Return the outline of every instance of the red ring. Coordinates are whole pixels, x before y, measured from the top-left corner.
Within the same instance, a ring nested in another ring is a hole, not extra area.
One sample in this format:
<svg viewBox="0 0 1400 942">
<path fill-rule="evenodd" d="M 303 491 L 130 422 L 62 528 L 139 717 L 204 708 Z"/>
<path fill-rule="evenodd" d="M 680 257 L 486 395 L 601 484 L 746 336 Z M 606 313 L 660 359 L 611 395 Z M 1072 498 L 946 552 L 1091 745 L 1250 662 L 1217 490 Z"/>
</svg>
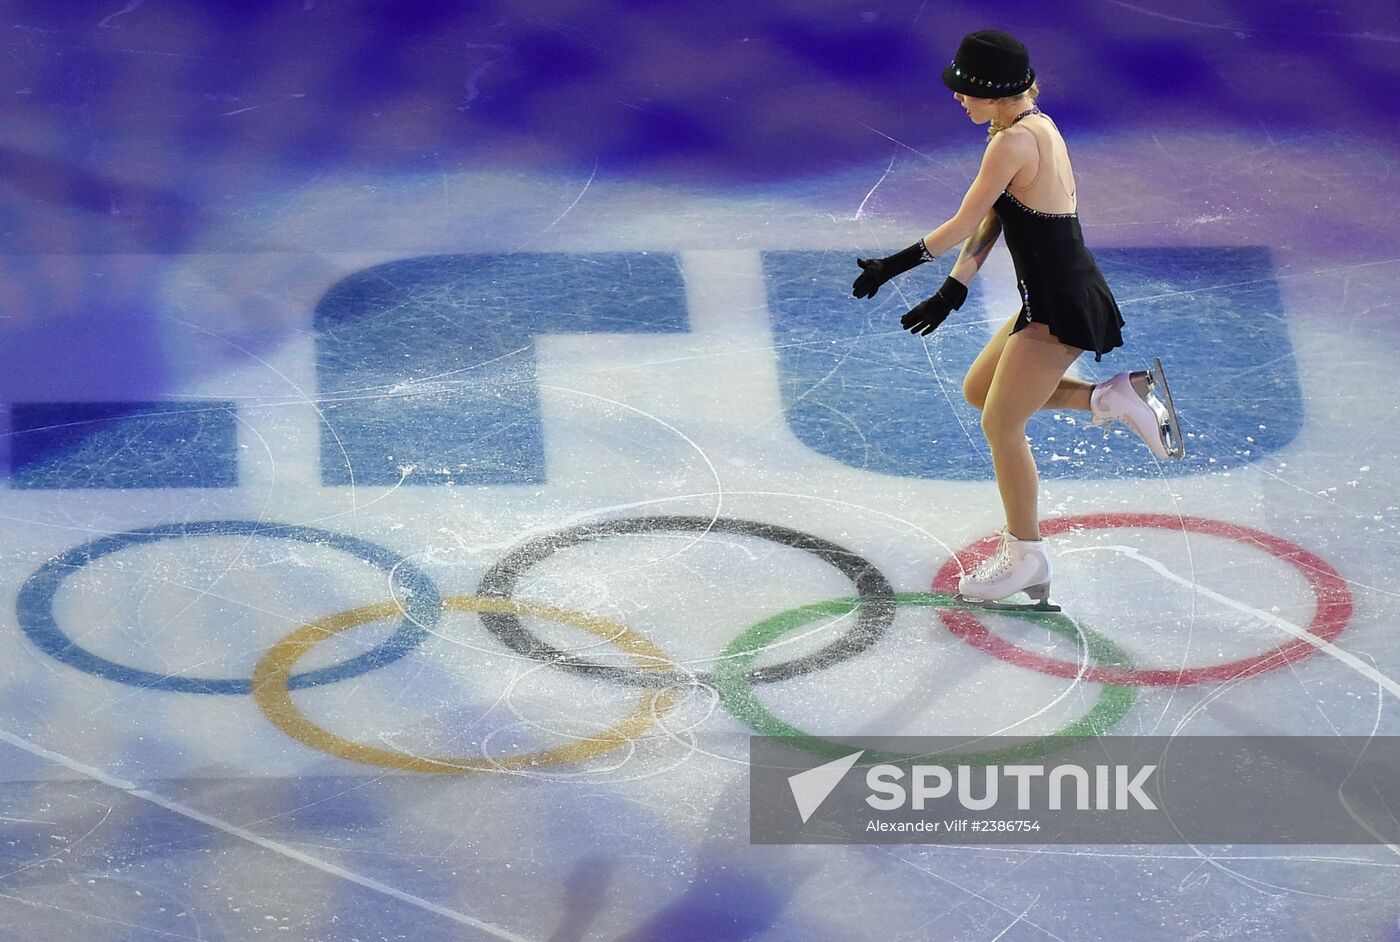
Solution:
<svg viewBox="0 0 1400 942">
<path fill-rule="evenodd" d="M 1348 583 L 1325 561 L 1308 551 L 1271 534 L 1219 520 L 1161 514 L 1094 514 L 1050 519 L 1040 524 L 1043 537 L 1071 530 L 1135 527 L 1197 532 L 1232 539 L 1265 551 L 1296 568 L 1313 588 L 1317 611 L 1305 630 L 1319 640 L 1330 641 L 1344 630 L 1354 609 Z M 938 612 L 946 627 L 955 635 L 1001 660 L 1050 675 L 1108 684 L 1150 686 L 1183 685 L 1224 681 L 1277 669 L 1316 653 L 1316 646 L 1298 637 L 1262 654 L 1223 664 L 1176 670 L 1118 668 L 1089 666 L 1031 653 L 986 630 L 971 609 L 943 608 Z M 941 567 L 932 584 L 935 592 L 955 592 L 957 579 L 962 571 L 970 569 L 993 551 L 999 538 L 993 535 L 966 547 Z"/>
</svg>

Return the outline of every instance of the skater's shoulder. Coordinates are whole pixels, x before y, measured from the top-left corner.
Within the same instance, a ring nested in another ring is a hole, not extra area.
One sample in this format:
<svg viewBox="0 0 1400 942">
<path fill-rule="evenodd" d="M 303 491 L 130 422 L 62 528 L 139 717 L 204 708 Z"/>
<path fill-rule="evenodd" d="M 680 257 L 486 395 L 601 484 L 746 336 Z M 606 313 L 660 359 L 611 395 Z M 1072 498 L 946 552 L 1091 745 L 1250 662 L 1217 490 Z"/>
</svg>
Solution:
<svg viewBox="0 0 1400 942">
<path fill-rule="evenodd" d="M 999 163 L 1019 167 L 1028 163 L 1037 157 L 1038 147 L 1035 137 L 1029 130 L 1019 126 L 1013 126 L 1000 131 L 988 141 L 984 153 L 984 163 Z"/>
</svg>

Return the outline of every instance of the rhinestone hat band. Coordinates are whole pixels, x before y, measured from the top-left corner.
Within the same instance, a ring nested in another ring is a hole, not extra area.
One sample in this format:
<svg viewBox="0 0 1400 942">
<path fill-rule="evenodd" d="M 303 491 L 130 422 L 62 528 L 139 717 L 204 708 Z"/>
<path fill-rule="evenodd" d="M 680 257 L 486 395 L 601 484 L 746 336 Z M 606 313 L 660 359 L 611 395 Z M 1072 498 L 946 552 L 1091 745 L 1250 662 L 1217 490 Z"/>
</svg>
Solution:
<svg viewBox="0 0 1400 942">
<path fill-rule="evenodd" d="M 1015 87 L 1022 84 L 1028 84 L 1032 77 L 1030 70 L 1020 82 L 1010 82 L 994 83 L 989 80 L 976 77 L 963 71 L 957 64 L 955 59 L 950 63 L 953 67 L 954 76 L 965 79 L 973 84 L 996 90 Z"/>
</svg>

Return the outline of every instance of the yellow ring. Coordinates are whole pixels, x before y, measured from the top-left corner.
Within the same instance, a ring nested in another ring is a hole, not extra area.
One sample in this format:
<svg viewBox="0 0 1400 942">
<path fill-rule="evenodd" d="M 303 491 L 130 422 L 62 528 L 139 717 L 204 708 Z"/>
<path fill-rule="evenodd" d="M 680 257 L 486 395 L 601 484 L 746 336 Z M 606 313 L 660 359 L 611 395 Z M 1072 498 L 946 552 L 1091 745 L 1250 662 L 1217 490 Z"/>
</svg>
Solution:
<svg viewBox="0 0 1400 942">
<path fill-rule="evenodd" d="M 478 771 L 520 771 L 577 762 L 610 751 L 636 739 L 676 704 L 680 694 L 674 689 L 649 690 L 629 716 L 598 734 L 561 747 L 500 758 L 425 757 L 365 745 L 341 737 L 313 723 L 296 707 L 287 684 L 294 667 L 317 644 L 349 628 L 404 615 L 398 602 L 385 602 L 345 611 L 300 627 L 273 645 L 255 667 L 252 679 L 254 699 L 267 718 L 286 734 L 308 746 L 351 761 L 398 770 L 432 773 L 458 773 Z M 458 612 L 510 613 L 537 616 L 582 629 L 609 642 L 638 660 L 645 670 L 669 671 L 676 668 L 654 643 L 619 623 L 539 603 L 480 596 L 451 596 L 443 599 L 443 609 Z"/>
</svg>

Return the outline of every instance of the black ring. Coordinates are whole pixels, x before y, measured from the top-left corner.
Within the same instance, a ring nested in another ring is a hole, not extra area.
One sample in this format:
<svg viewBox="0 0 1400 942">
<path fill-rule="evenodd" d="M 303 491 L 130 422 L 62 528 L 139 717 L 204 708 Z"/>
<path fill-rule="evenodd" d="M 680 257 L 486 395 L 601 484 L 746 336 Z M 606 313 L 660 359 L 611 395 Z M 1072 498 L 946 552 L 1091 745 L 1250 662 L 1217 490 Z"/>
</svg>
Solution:
<svg viewBox="0 0 1400 942">
<path fill-rule="evenodd" d="M 820 650 L 788 661 L 750 670 L 746 675 L 750 683 L 769 683 L 801 676 L 849 659 L 874 645 L 892 624 L 897 607 L 891 583 L 872 563 L 846 548 L 810 534 L 771 524 L 735 518 L 696 516 L 655 516 L 613 519 L 583 524 L 530 540 L 509 552 L 483 575 L 476 593 L 480 595 L 511 599 L 521 575 L 559 550 L 604 537 L 676 531 L 723 532 L 755 537 L 811 553 L 847 576 L 855 585 L 859 600 L 853 629 Z M 480 613 L 484 626 L 512 651 L 580 675 L 604 678 L 631 686 L 654 687 L 697 682 L 713 685 L 709 673 L 695 674 L 681 671 L 659 672 L 600 664 L 559 650 L 530 633 L 517 615 L 508 613 Z"/>
</svg>

